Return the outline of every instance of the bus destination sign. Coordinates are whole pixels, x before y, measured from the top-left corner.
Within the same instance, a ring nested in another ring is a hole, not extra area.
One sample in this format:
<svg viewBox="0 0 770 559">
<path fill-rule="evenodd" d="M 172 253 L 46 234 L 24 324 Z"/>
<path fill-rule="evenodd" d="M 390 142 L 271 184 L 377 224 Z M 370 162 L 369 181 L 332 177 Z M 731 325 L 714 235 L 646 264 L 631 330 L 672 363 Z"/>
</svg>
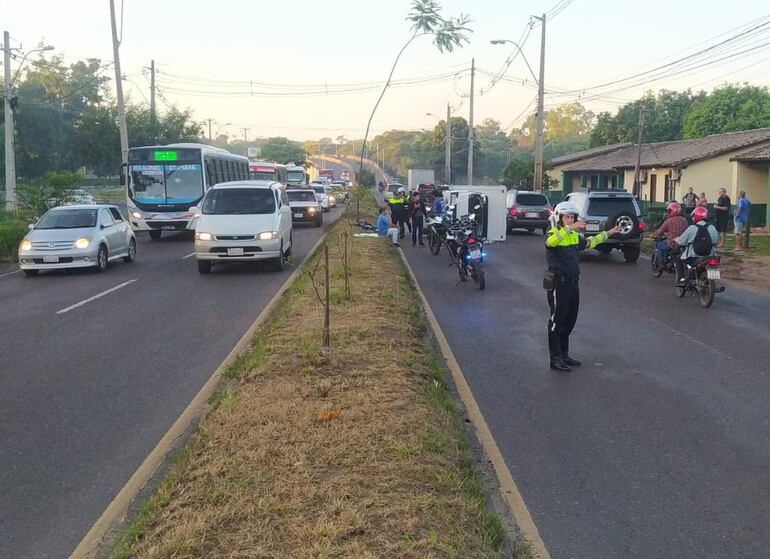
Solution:
<svg viewBox="0 0 770 559">
<path fill-rule="evenodd" d="M 178 155 L 176 151 L 154 151 L 153 154 L 153 161 L 177 161 Z"/>
</svg>

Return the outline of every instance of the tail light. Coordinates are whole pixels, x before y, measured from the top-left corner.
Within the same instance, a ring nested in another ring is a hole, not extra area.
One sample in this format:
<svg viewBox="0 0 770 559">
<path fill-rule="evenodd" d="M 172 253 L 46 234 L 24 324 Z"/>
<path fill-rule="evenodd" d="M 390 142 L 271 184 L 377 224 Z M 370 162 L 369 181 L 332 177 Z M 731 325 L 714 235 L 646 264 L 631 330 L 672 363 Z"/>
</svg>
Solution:
<svg viewBox="0 0 770 559">
<path fill-rule="evenodd" d="M 468 238 L 467 243 L 470 244 L 475 244 L 477 242 L 476 239 L 471 237 L 472 238 Z"/>
<path fill-rule="evenodd" d="M 509 215 L 512 217 L 516 217 L 517 215 L 517 209 L 515 205 L 509 208 Z"/>
<path fill-rule="evenodd" d="M 638 225 L 638 227 L 640 231 L 644 231 L 646 226 L 645 227 L 645 223 L 640 218 Z"/>
<path fill-rule="evenodd" d="M 712 258 L 706 261 L 706 265 L 709 266 L 715 267 L 719 265 L 719 260 L 716 258 Z"/>
<path fill-rule="evenodd" d="M 548 216 L 550 217 L 554 215 L 554 211 L 553 209 L 549 207 L 547 210 L 548 212 Z"/>
</svg>

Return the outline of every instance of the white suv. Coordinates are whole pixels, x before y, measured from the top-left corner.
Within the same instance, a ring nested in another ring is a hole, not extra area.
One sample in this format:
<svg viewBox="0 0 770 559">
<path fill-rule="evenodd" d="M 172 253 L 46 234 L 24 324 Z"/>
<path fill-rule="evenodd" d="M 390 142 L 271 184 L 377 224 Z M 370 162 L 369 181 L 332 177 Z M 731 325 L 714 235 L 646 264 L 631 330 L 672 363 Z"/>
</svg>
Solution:
<svg viewBox="0 0 770 559">
<path fill-rule="evenodd" d="M 284 260 L 292 252 L 292 217 L 288 197 L 282 184 L 274 181 L 251 180 L 217 184 L 208 191 L 199 207 L 190 208 L 191 213 L 197 216 L 195 228 L 195 254 L 200 274 L 208 274 L 214 263 L 241 261 L 272 260 L 275 270 L 283 270 Z"/>
</svg>

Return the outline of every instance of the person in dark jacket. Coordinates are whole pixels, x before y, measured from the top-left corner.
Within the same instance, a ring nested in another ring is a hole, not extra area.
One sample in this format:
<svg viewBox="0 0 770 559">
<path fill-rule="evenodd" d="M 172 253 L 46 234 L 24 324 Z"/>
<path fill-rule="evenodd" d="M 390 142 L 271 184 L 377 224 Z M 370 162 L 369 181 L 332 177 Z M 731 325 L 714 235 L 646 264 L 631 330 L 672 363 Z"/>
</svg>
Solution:
<svg viewBox="0 0 770 559">
<path fill-rule="evenodd" d="M 411 226 L 409 223 L 409 218 L 407 213 L 408 203 L 404 190 L 401 188 L 387 202 L 391 209 L 391 216 L 394 224 L 398 225 L 399 231 L 399 238 L 403 239 L 405 236 L 404 224 L 409 225 L 410 231 L 411 234 Z"/>
<path fill-rule="evenodd" d="M 578 232 L 585 229 L 585 223 L 578 221 L 579 209 L 571 202 L 562 202 L 556 205 L 553 217 L 555 225 L 545 234 L 546 255 L 548 270 L 553 276 L 553 284 L 547 292 L 547 298 L 550 309 L 550 315 L 548 323 L 548 337 L 551 369 L 566 372 L 571 371 L 571 367 L 579 367 L 582 363 L 569 355 L 569 337 L 576 323 L 579 307 L 579 252 L 588 248 L 594 248 L 619 231 L 617 226 L 605 232 L 587 238 Z"/>
<path fill-rule="evenodd" d="M 409 214 L 411 219 L 412 235 L 412 240 L 413 246 L 418 245 L 424 246 L 423 237 L 424 219 L 427 218 L 427 212 L 419 191 L 415 191 L 412 195 L 410 201 L 410 207 Z"/>
</svg>

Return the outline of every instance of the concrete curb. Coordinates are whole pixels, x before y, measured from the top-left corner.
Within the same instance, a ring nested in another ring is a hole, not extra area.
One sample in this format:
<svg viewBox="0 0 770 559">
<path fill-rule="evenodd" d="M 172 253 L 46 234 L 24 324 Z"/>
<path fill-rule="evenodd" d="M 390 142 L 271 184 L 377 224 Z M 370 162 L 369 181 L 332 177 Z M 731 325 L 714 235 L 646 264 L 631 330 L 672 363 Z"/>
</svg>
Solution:
<svg viewBox="0 0 770 559">
<path fill-rule="evenodd" d="M 530 544 L 534 556 L 540 559 L 550 559 L 550 556 L 520 492 L 504 460 L 460 367 L 442 330 L 402 250 L 398 252 L 419 297 L 428 322 L 442 353 L 477 436 L 485 454 L 493 466 L 500 486 L 501 494 L 510 511 L 512 516 L 523 536 Z"/>
<path fill-rule="evenodd" d="M 219 385 L 223 372 L 237 357 L 251 346 L 254 334 L 265 322 L 286 292 L 294 282 L 311 256 L 326 239 L 328 232 L 326 230 L 308 253 L 302 264 L 295 269 L 275 294 L 209 379 L 112 501 L 69 557 L 69 559 L 90 559 L 96 557 L 107 538 L 125 519 L 134 500 L 160 470 L 165 460 L 181 438 L 204 417 L 209 408 L 209 400 Z"/>
</svg>

